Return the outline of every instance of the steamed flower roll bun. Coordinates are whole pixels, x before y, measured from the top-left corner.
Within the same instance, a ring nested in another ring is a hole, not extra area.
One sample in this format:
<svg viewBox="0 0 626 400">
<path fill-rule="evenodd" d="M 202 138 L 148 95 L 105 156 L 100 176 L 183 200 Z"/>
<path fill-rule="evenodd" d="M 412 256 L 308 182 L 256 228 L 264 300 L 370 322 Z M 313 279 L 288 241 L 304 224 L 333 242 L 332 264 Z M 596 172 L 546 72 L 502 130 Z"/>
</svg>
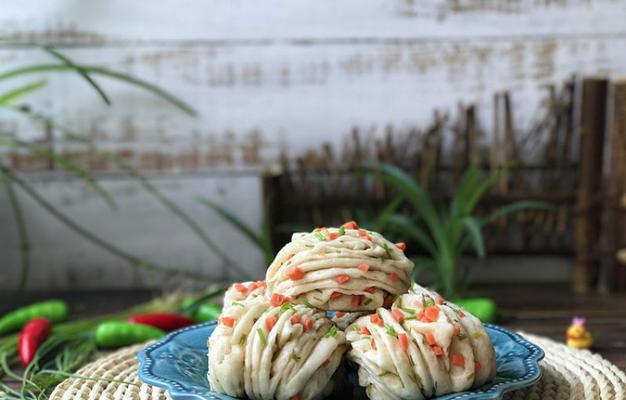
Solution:
<svg viewBox="0 0 626 400">
<path fill-rule="evenodd" d="M 240 282 L 232 284 L 225 293 L 224 296 L 223 303 L 224 307 L 230 307 L 235 302 L 241 302 L 251 300 L 265 301 L 266 291 L 266 281 L 262 280 L 263 281 L 256 281 Z"/>
<path fill-rule="evenodd" d="M 256 285 L 251 282 L 233 284 L 224 295 L 224 306 L 216 327 L 208 341 L 209 355 L 209 368 L 208 377 L 211 387 L 214 391 L 236 397 L 243 396 L 243 374 L 245 347 L 247 338 L 251 331 L 254 324 L 269 307 L 269 303 L 264 295 L 264 287 Z"/>
<path fill-rule="evenodd" d="M 391 304 L 395 296 L 406 292 L 410 284 L 410 275 L 414 265 L 404 254 L 405 245 L 401 243 L 394 244 L 378 233 L 359 228 L 355 222 L 350 222 L 339 228 L 317 228 L 313 232 L 293 234 L 291 242 L 283 247 L 267 271 L 268 295 L 277 294 L 290 298 L 293 303 L 304 304 L 324 310 L 355 311 L 371 311 L 383 306 Z"/>
<path fill-rule="evenodd" d="M 445 301 L 439 295 L 415 285 L 410 293 L 399 296 L 389 310 L 381 308 L 374 314 L 360 318 L 348 328 L 347 339 L 351 346 L 347 357 L 358 365 L 359 384 L 364 387 L 370 399 L 424 399 L 467 390 L 473 387 L 479 387 L 495 377 L 495 353 L 489 337 L 480 321 L 453 304 Z"/>
<path fill-rule="evenodd" d="M 346 348 L 345 334 L 333 324 L 323 311 L 316 310 L 303 305 L 293 305 L 287 302 L 278 307 L 271 308 L 259 318 L 253 327 L 246 344 L 244 371 L 244 382 L 246 396 L 251 399 L 307 400 L 324 398 L 330 394 L 333 388 L 332 376 L 340 364 Z"/>
</svg>

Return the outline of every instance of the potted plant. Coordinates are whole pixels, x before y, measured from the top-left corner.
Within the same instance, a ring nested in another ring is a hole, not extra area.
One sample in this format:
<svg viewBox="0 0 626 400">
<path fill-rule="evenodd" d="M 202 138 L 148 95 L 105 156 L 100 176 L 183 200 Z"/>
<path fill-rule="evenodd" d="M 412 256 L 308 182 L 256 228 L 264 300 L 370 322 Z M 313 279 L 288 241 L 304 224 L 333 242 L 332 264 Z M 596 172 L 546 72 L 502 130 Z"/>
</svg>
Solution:
<svg viewBox="0 0 626 400">
<path fill-rule="evenodd" d="M 394 200 L 391 207 L 387 207 L 378 219 L 378 225 L 396 232 L 402 232 L 403 236 L 416 242 L 428 255 L 412 257 L 416 265 L 413 279 L 425 269 L 431 270 L 435 279 L 435 287 L 443 296 L 460 304 L 485 322 L 494 321 L 496 310 L 495 303 L 489 298 L 467 298 L 470 277 L 460 269 L 460 258 L 471 247 L 479 257 L 485 257 L 485 248 L 482 230 L 487 224 L 507 215 L 526 209 L 548 208 L 551 206 L 544 202 L 529 200 L 514 202 L 503 206 L 483 216 L 476 214 L 477 207 L 481 200 L 500 175 L 501 171 L 482 177 L 481 172 L 476 166 L 470 167 L 463 175 L 449 204 L 443 204 L 434 200 L 422 186 L 403 170 L 392 165 L 381 163 L 370 163 L 365 166 L 378 179 L 386 183 L 397 192 L 402 201 Z M 399 204 L 406 204 L 414 210 L 410 215 L 396 212 Z"/>
</svg>

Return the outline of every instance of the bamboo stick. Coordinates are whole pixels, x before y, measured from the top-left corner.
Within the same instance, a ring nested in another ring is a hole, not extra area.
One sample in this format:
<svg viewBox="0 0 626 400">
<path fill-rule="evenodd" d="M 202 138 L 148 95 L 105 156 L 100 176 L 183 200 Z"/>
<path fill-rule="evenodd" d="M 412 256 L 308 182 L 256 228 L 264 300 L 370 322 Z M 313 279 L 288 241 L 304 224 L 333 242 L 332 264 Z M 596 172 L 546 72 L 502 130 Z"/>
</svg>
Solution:
<svg viewBox="0 0 626 400">
<path fill-rule="evenodd" d="M 605 119 L 607 108 L 607 102 L 608 80 L 600 78 L 588 78 L 583 81 L 580 136 L 581 134 L 579 180 L 577 207 L 577 213 L 574 239 L 576 252 L 573 279 L 573 289 L 579 292 L 585 292 L 589 289 L 592 277 L 596 272 L 599 265 L 598 254 L 599 250 L 600 216 L 596 194 L 601 192 L 604 138 L 605 134 Z"/>
</svg>

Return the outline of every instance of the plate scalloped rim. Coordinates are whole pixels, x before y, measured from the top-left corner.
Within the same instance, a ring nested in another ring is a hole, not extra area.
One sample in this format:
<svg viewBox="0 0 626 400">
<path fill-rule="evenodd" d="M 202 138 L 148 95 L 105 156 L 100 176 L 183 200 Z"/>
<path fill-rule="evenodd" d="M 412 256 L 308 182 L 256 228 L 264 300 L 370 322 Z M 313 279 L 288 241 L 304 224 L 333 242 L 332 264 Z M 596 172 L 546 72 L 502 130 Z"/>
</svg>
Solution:
<svg viewBox="0 0 626 400">
<path fill-rule="evenodd" d="M 491 384 L 484 389 L 480 389 L 458 393 L 448 394 L 431 400 L 494 400 L 501 399 L 504 393 L 530 386 L 539 380 L 542 374 L 539 362 L 544 356 L 543 350 L 516 333 L 496 325 L 490 324 L 485 324 L 486 328 L 503 334 L 530 352 L 523 358 L 523 364 L 526 368 L 524 375 L 507 381 Z M 177 381 L 161 376 L 156 375 L 153 370 L 155 362 L 151 354 L 174 341 L 182 334 L 196 330 L 209 329 L 215 326 L 216 322 L 212 321 L 204 324 L 191 326 L 171 333 L 160 340 L 142 349 L 138 354 L 139 368 L 138 374 L 142 382 L 165 389 L 173 400 L 231 400 L 236 398 L 222 394 L 210 392 L 210 388 L 206 388 L 208 392 L 202 394 L 190 392 Z"/>
</svg>

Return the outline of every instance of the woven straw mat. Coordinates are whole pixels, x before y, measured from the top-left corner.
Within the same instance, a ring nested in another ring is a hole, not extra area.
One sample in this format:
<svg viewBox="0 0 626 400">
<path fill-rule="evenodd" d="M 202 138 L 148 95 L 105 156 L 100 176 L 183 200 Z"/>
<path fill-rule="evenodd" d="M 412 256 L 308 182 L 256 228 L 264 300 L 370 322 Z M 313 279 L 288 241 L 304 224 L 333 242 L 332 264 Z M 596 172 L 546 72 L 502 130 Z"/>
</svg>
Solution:
<svg viewBox="0 0 626 400">
<path fill-rule="evenodd" d="M 508 400 L 564 400 L 569 399 L 626 400 L 626 376 L 624 372 L 598 355 L 587 351 L 571 349 L 564 345 L 545 338 L 528 334 L 523 335 L 544 349 L 546 356 L 541 363 L 543 374 L 541 380 L 530 388 L 507 393 L 504 398 Z M 70 378 L 58 385 L 51 396 L 51 400 L 170 400 L 164 390 L 142 383 L 137 376 L 138 365 L 135 354 L 145 345 L 139 345 L 117 351 L 86 366 L 75 374 L 82 378 Z"/>
</svg>

